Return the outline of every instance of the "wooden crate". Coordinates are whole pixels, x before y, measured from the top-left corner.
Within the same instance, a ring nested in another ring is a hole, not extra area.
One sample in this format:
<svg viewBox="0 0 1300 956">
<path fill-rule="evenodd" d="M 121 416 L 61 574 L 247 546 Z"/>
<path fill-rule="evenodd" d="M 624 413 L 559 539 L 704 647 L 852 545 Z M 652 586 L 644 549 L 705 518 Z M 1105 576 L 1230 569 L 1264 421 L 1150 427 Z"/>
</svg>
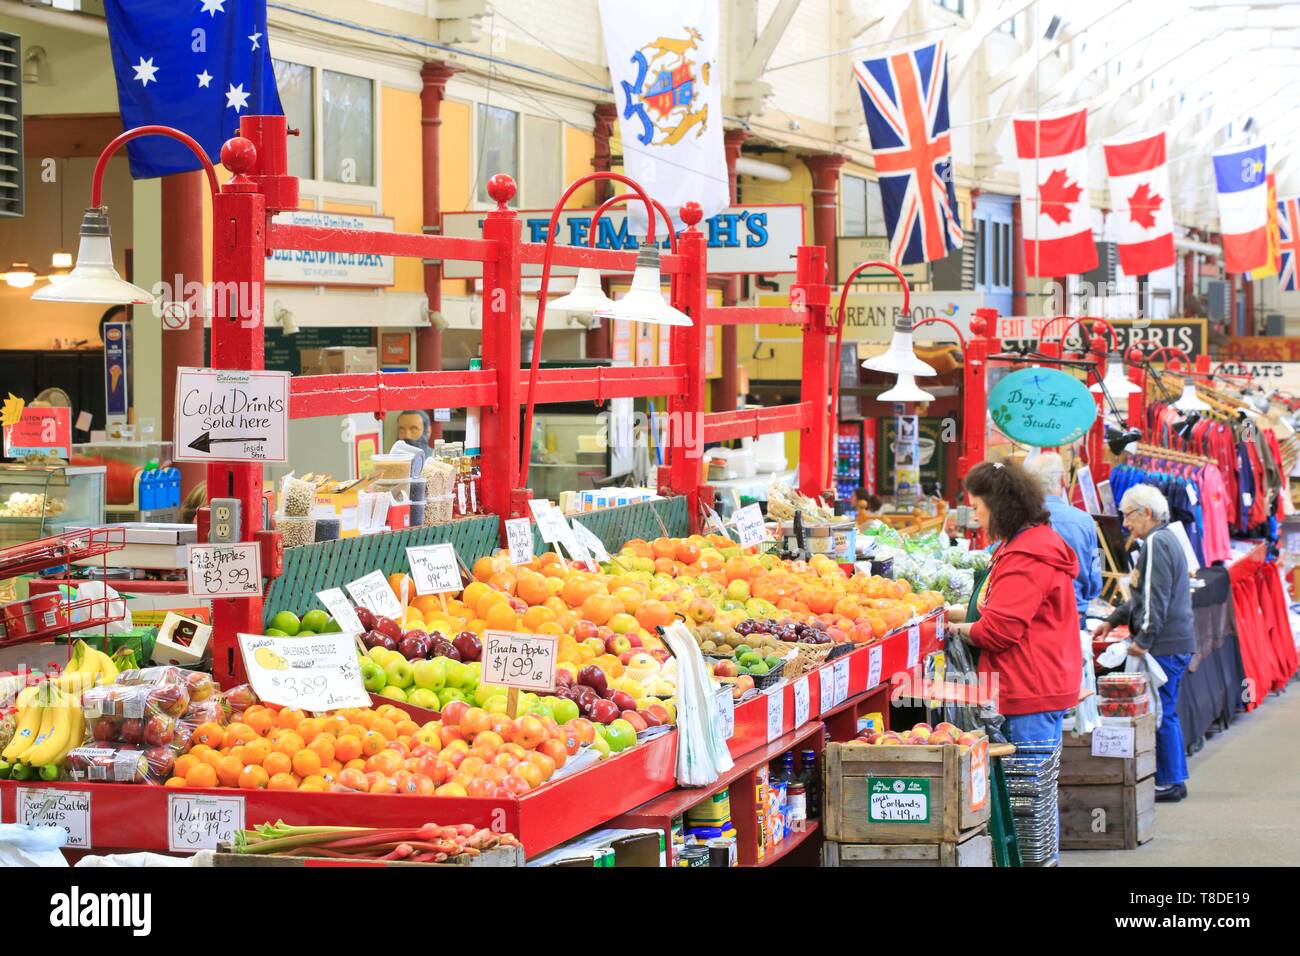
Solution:
<svg viewBox="0 0 1300 956">
<path fill-rule="evenodd" d="M 990 809 L 988 743 L 983 739 L 976 747 L 938 746 L 877 746 L 853 742 L 827 744 L 824 765 L 826 839 L 847 844 L 909 844 L 960 843 L 988 820 Z"/>
<path fill-rule="evenodd" d="M 1058 787 L 1058 799 L 1060 811 L 1060 845 L 1062 849 L 1133 849 L 1153 838 L 1155 826 L 1155 779 L 1153 775 L 1132 784 L 1074 785 Z"/>
<path fill-rule="evenodd" d="M 1155 718 L 1152 713 L 1133 719 L 1135 737 L 1133 758 L 1095 757 L 1091 753 L 1092 733 L 1076 736 L 1071 732 L 1064 733 L 1059 782 L 1062 786 L 1079 785 L 1120 784 L 1131 786 L 1155 773 L 1156 765 L 1155 743 L 1156 731 Z"/>
<path fill-rule="evenodd" d="M 993 867 L 992 840 L 983 826 L 961 843 L 913 844 L 842 844 L 829 841 L 823 844 L 822 863 L 823 867 Z"/>
</svg>

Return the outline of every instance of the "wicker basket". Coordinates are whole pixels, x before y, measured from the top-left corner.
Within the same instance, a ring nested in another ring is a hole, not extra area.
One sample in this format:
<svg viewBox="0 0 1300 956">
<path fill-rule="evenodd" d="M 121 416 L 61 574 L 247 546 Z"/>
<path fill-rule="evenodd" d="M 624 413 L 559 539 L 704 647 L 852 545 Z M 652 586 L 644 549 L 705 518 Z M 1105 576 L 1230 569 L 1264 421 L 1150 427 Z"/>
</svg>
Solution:
<svg viewBox="0 0 1300 956">
<path fill-rule="evenodd" d="M 805 674 L 818 667 L 825 662 L 835 646 L 833 643 L 813 644 L 780 642 L 782 656 L 787 659 L 781 674 L 787 679 L 792 680 Z"/>
</svg>

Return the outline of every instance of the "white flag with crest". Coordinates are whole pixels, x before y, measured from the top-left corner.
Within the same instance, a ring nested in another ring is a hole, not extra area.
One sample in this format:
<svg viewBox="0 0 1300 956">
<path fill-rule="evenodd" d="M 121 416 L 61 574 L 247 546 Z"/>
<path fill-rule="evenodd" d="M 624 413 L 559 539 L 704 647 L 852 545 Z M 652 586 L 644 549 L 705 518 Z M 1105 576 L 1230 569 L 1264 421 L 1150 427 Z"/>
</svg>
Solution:
<svg viewBox="0 0 1300 956">
<path fill-rule="evenodd" d="M 717 0 L 659 0 L 644 4 L 630 4 L 623 0 L 600 0 L 601 20 L 619 120 L 625 173 L 644 187 L 651 197 L 661 202 L 680 228 L 679 209 L 687 200 L 702 205 L 706 219 L 729 206 L 729 188 L 724 148 L 719 51 L 719 17 Z M 641 203 L 627 203 L 632 232 L 644 234 L 646 213 Z"/>
</svg>

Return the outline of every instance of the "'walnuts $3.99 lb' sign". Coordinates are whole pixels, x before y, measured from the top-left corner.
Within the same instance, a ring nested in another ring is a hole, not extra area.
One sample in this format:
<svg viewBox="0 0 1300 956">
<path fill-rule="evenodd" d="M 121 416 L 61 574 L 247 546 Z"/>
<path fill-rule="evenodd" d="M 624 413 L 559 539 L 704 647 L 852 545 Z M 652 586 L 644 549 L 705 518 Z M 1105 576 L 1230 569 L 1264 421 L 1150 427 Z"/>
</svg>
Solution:
<svg viewBox="0 0 1300 956">
<path fill-rule="evenodd" d="M 1071 443 L 1086 434 L 1097 416 L 1096 404 L 1086 385 L 1078 379 L 1060 370 L 1033 367 L 1018 370 L 1007 375 L 993 388 L 987 401 L 994 424 L 1007 438 L 1035 447 L 1053 447 Z"/>
</svg>

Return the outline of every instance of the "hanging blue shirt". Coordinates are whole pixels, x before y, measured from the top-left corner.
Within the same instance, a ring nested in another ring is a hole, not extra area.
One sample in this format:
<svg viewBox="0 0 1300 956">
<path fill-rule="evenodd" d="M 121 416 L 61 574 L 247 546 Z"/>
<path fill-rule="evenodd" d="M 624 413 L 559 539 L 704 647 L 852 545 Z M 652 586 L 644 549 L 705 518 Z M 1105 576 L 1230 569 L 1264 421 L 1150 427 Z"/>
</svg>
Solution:
<svg viewBox="0 0 1300 956">
<path fill-rule="evenodd" d="M 1080 616 L 1085 614 L 1089 602 L 1101 592 L 1102 584 L 1099 548 L 1095 523 L 1089 515 L 1071 505 L 1061 496 L 1047 495 L 1044 503 L 1049 513 L 1051 527 L 1075 551 L 1078 558 L 1079 570 L 1074 582 L 1077 603 Z"/>
</svg>

